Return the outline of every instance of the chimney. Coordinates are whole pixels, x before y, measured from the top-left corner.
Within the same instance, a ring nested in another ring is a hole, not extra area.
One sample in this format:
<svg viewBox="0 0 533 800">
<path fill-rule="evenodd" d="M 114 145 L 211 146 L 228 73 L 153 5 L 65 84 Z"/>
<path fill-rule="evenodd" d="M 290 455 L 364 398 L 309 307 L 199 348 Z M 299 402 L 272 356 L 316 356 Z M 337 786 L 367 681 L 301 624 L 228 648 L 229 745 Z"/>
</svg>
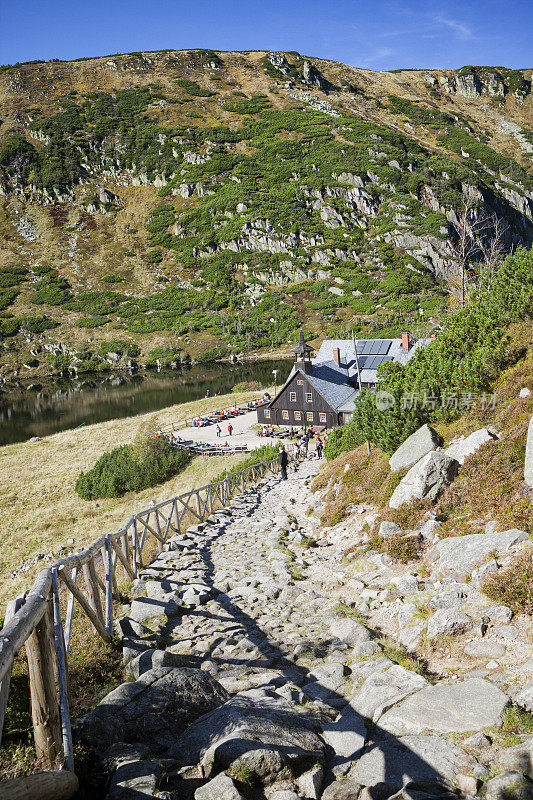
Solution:
<svg viewBox="0 0 533 800">
<path fill-rule="evenodd" d="M 402 350 L 408 351 L 410 348 L 410 340 L 409 333 L 407 332 L 402 332 Z"/>
<path fill-rule="evenodd" d="M 340 366 L 340 349 L 338 348 L 333 348 L 333 358 L 336 364 Z"/>
</svg>

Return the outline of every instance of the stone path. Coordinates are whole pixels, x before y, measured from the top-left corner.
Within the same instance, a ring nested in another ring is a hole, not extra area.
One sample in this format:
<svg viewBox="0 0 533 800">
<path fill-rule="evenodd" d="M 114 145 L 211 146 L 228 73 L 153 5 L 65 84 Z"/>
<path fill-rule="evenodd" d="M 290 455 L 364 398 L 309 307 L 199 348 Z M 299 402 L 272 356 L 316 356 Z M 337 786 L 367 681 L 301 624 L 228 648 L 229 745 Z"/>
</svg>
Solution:
<svg viewBox="0 0 533 800">
<path fill-rule="evenodd" d="M 169 800 L 290 800 L 423 799 L 474 796 L 502 753 L 482 732 L 500 727 L 509 696 L 482 676 L 453 684 L 437 683 L 388 659 L 368 628 L 330 593 L 318 591 L 326 584 L 316 579 L 321 559 L 326 560 L 331 547 L 309 512 L 309 484 L 320 464 L 313 458 L 290 469 L 288 482 L 273 476 L 233 500 L 229 506 L 171 541 L 133 586 L 134 600 L 117 626 L 131 678 L 77 724 L 78 732 L 94 751 L 108 777 L 107 800 L 138 800 L 155 796 Z M 530 736 L 509 755 L 497 787 L 519 786 L 522 798 L 533 797 L 527 775 L 533 748 Z M 337 580 L 346 587 L 352 578 L 337 562 Z M 486 781 L 487 799 L 499 797 Z M 352 588 L 360 601 L 362 586 Z"/>
<path fill-rule="evenodd" d="M 257 410 L 252 411 L 220 422 L 221 436 L 217 438 L 216 431 L 216 424 L 202 427 L 189 427 L 178 430 L 177 434 L 185 441 L 192 440 L 198 442 L 223 444 L 227 442 L 230 446 L 241 445 L 247 445 L 250 450 L 266 444 L 271 444 L 281 440 L 274 438 L 259 437 L 257 431 L 252 430 L 252 426 L 257 424 Z M 227 423 L 231 422 L 233 429 L 232 435 L 228 436 Z"/>
</svg>

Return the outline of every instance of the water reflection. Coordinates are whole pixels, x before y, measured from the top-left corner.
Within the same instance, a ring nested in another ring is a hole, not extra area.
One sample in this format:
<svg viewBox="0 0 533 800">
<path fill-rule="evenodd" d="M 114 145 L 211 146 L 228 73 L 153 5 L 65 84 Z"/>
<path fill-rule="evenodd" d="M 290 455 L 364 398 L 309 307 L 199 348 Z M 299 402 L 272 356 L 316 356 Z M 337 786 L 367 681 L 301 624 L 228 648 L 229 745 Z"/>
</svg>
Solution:
<svg viewBox="0 0 533 800">
<path fill-rule="evenodd" d="M 163 371 L 159 373 L 118 373 L 80 378 L 64 378 L 42 383 L 42 388 L 36 391 L 25 386 L 0 392 L 0 445 L 26 440 L 34 436 L 44 436 L 70 428 L 143 413 L 202 398 L 208 389 L 212 395 L 228 393 L 235 384 L 242 381 L 257 380 L 263 387 L 273 383 L 272 369 L 278 369 L 278 386 L 286 379 L 292 366 L 290 361 L 262 361 L 232 365 L 226 364 L 215 364 Z"/>
</svg>

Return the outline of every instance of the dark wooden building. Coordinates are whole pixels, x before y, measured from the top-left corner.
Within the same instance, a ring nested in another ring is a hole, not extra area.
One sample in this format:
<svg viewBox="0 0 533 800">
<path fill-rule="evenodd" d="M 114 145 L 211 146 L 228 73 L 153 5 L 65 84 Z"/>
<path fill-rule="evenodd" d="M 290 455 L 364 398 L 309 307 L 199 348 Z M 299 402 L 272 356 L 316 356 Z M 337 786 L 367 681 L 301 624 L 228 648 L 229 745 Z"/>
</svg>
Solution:
<svg viewBox="0 0 533 800">
<path fill-rule="evenodd" d="M 291 350 L 295 355 L 294 367 L 285 384 L 270 402 L 258 409 L 258 423 L 263 424 L 281 425 L 299 427 L 310 426 L 331 428 L 342 424 L 351 419 L 358 396 L 362 388 L 372 388 L 378 384 L 377 366 L 388 361 L 407 362 L 412 355 L 430 340 L 420 340 L 413 344 L 407 333 L 396 339 L 355 340 L 325 340 L 322 344 L 316 358 L 310 358 L 313 350 L 305 341 L 300 330 L 299 343 Z"/>
</svg>

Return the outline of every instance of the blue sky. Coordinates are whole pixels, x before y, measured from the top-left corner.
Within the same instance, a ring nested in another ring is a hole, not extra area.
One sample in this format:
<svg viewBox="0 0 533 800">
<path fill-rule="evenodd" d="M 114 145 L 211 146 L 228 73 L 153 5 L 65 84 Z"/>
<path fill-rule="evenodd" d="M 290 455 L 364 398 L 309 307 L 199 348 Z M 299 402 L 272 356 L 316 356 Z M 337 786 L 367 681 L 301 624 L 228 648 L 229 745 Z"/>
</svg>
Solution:
<svg viewBox="0 0 533 800">
<path fill-rule="evenodd" d="M 342 61 L 354 66 L 378 70 L 405 67 L 419 68 L 430 67 L 454 68 L 467 64 L 533 67 L 531 0 L 403 0 L 297 0 L 151 0 L 49 0 L 46 4 L 39 0 L 0 1 L 0 64 L 37 59 L 67 59 L 143 50 L 202 47 L 225 50 L 258 49 L 295 50 L 307 55 Z"/>
</svg>

